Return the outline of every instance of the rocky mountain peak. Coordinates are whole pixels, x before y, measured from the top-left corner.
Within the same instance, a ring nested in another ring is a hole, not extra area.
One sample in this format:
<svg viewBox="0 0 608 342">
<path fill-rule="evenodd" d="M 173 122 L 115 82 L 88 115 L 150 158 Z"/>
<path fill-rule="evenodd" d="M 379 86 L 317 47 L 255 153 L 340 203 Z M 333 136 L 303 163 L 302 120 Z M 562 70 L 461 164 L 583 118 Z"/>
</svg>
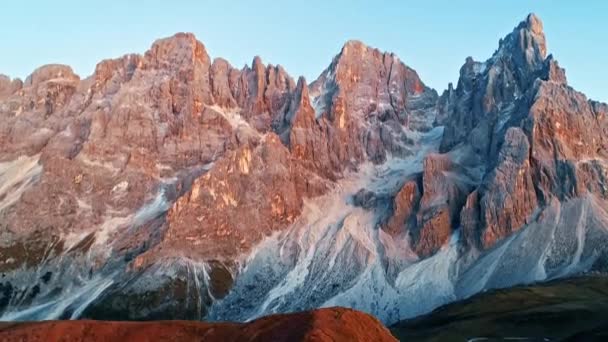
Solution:
<svg viewBox="0 0 608 342">
<path fill-rule="evenodd" d="M 349 40 L 343 46 L 339 54 L 334 58 L 334 62 L 328 67 L 335 73 L 336 81 L 344 86 L 348 83 L 357 83 L 362 77 L 361 73 L 373 68 L 378 73 L 386 75 L 390 70 L 379 71 L 380 68 L 389 69 L 392 63 L 396 62 L 400 63 L 398 59 L 393 53 L 383 52 L 376 48 L 370 47 L 358 40 Z"/>
<path fill-rule="evenodd" d="M 560 67 L 558 61 L 554 59 L 553 55 L 550 54 L 545 61 L 545 69 L 544 71 L 545 75 L 543 78 L 544 80 L 551 81 L 563 84 L 567 84 L 566 73 L 564 69 Z"/>
<path fill-rule="evenodd" d="M 486 249 L 529 224 L 534 212 L 545 209 L 555 199 L 564 200 L 590 193 L 599 198 L 605 197 L 603 174 L 602 152 L 606 143 L 601 131 L 606 130 L 606 121 L 599 120 L 591 102 L 567 85 L 565 72 L 551 55 L 546 56 L 546 41 L 541 20 L 532 13 L 500 42 L 498 50 L 484 64 L 468 58 L 462 68 L 456 94 L 446 91 L 438 103 L 438 109 L 445 125 L 440 151 L 453 154 L 455 150 L 469 150 L 484 163 L 485 172 L 477 189 L 470 193 L 461 214 L 465 235 L 474 235 L 481 241 L 473 242 Z M 433 227 L 435 236 L 442 234 L 441 227 Z M 592 137 L 584 143 L 582 137 Z M 589 161 L 578 161 L 582 158 Z"/>
<path fill-rule="evenodd" d="M 342 58 L 361 56 L 365 54 L 370 48 L 365 44 L 362 41 L 353 39 L 354 40 L 348 40 L 343 46 L 339 55 L 341 59 Z"/>
<path fill-rule="evenodd" d="M 251 64 L 253 70 L 265 70 L 266 67 L 263 62 L 260 56 L 256 55 L 253 59 Z"/>
<path fill-rule="evenodd" d="M 375 162 L 385 161 L 388 154 L 401 155 L 408 153 L 407 138 L 400 126 L 404 125 L 414 130 L 431 129 L 434 119 L 432 111 L 426 110 L 434 106 L 437 95 L 435 91 L 425 86 L 415 71 L 407 66 L 393 53 L 383 52 L 376 48 L 372 48 L 357 40 L 347 41 L 332 62 L 310 86 L 310 98 L 317 118 L 325 118 L 334 133 L 330 134 L 342 145 L 351 146 L 341 151 L 336 151 L 336 160 L 342 160 L 338 164 L 351 160 L 360 160 L 366 154 L 369 159 Z M 357 147 L 359 139 L 363 140 L 364 151 L 359 151 Z"/>
<path fill-rule="evenodd" d="M 527 17 L 524 23 L 525 23 L 527 28 L 536 34 L 543 34 L 543 24 L 539 17 L 535 14 L 534 13 L 530 13 Z"/>
<path fill-rule="evenodd" d="M 74 73 L 71 67 L 66 65 L 58 64 L 49 64 L 38 68 L 27 77 L 24 83 L 24 86 L 34 86 L 40 83 L 53 79 L 58 79 L 79 80 L 79 76 Z"/>
<path fill-rule="evenodd" d="M 197 61 L 205 65 L 210 65 L 210 58 L 204 45 L 196 39 L 195 35 L 191 33 L 178 33 L 170 37 L 161 39 L 154 42 L 151 48 L 146 52 L 145 56 L 150 66 L 155 67 L 166 67 L 172 64 L 176 65 L 191 64 Z"/>
<path fill-rule="evenodd" d="M 297 97 L 298 101 L 301 105 L 305 103 L 309 105 L 309 92 L 308 85 L 304 76 L 300 76 L 298 79 L 295 93 Z"/>
<path fill-rule="evenodd" d="M 548 80 L 560 83 L 566 83 L 565 73 L 551 56 L 547 57 L 547 47 L 542 22 L 536 15 L 530 14 L 499 42 L 498 48 L 491 57 L 484 62 L 475 61 L 472 57 L 468 57 L 460 70 L 460 75 L 455 93 L 445 92 L 438 104 L 438 122 L 446 122 L 445 118 L 451 115 L 442 143 L 441 150 L 446 151 L 464 139 L 471 138 L 478 139 L 477 144 L 481 151 L 489 152 L 492 143 L 484 131 L 488 129 L 487 125 L 494 125 L 498 115 L 502 116 L 504 121 L 515 108 L 517 101 L 525 96 L 534 87 L 535 79 Z"/>
<path fill-rule="evenodd" d="M 547 45 L 542 22 L 535 14 L 529 14 L 525 20 L 521 22 L 518 26 L 499 43 L 499 48 L 492 58 L 499 58 L 505 55 L 509 55 L 513 57 L 514 61 L 519 67 L 524 68 L 525 72 L 533 71 L 541 66 L 547 55 Z"/>
</svg>

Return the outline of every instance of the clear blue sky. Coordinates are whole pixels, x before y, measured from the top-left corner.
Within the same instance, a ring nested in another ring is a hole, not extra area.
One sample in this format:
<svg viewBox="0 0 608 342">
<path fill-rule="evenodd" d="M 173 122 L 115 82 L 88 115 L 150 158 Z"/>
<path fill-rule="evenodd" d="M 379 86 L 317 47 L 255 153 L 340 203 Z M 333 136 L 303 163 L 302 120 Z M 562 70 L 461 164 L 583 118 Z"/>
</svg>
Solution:
<svg viewBox="0 0 608 342">
<path fill-rule="evenodd" d="M 21 0 L 2 2 L 0 25 L 0 72 L 15 77 L 25 77 L 36 67 L 49 63 L 69 64 L 83 77 L 91 74 L 98 61 L 132 52 L 143 53 L 155 39 L 183 31 L 193 32 L 206 46 L 212 57 L 224 57 L 238 68 L 251 61 L 254 55 L 260 55 L 265 63 L 282 64 L 293 77 L 304 75 L 310 82 L 316 78 L 348 39 L 359 39 L 371 46 L 396 53 L 404 62 L 418 71 L 424 82 L 440 91 L 446 88 L 448 82 L 456 82 L 459 68 L 469 54 L 477 60 L 486 60 L 495 49 L 499 40 L 530 12 L 535 12 L 544 22 L 549 50 L 566 69 L 570 84 L 595 99 L 608 101 L 608 24 L 608 1 L 515 0 L 501 1 L 476 0 L 414 1 L 361 1 L 357 0 L 293 1 L 177 1 L 130 1 L 126 0 L 84 1 L 34 1 Z"/>
</svg>

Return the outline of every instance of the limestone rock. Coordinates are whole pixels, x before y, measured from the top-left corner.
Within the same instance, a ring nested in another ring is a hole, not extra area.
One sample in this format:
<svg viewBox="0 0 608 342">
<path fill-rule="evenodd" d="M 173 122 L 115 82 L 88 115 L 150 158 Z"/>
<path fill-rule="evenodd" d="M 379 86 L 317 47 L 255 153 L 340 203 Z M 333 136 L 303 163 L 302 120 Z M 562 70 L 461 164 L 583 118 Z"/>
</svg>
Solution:
<svg viewBox="0 0 608 342">
<path fill-rule="evenodd" d="M 392 235 L 397 235 L 405 233 L 416 228 L 416 215 L 420 202 L 420 198 L 421 196 L 418 184 L 414 179 L 405 183 L 393 200 L 393 213 L 386 225 L 385 229 Z"/>
<path fill-rule="evenodd" d="M 454 163 L 448 155 L 436 154 L 430 154 L 424 159 L 422 179 L 422 195 L 419 211 L 417 215 L 417 227 L 411 231 L 412 242 L 417 253 L 422 256 L 428 256 L 434 253 L 442 246 L 449 241 L 450 236 L 458 225 L 460 211 L 466 200 L 466 197 L 470 190 L 470 184 L 455 175 L 463 172 L 459 165 Z"/>
<path fill-rule="evenodd" d="M 481 238 L 483 248 L 489 248 L 499 239 L 509 235 L 526 224 L 530 216 L 538 205 L 529 162 L 529 144 L 526 136 L 520 128 L 510 128 L 505 135 L 503 144 L 498 157 L 497 165 L 487 176 L 480 189 L 481 224 L 484 228 Z"/>
</svg>

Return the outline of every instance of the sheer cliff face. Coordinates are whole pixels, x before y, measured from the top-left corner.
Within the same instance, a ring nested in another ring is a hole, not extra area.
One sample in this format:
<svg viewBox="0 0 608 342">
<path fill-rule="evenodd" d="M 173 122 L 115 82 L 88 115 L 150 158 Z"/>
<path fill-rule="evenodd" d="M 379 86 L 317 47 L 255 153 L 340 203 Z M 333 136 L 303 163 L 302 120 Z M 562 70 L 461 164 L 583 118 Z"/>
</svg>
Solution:
<svg viewBox="0 0 608 342">
<path fill-rule="evenodd" d="M 155 42 L 147 53 L 100 62 L 92 76 L 81 80 L 68 66 L 50 65 L 37 69 L 24 82 L 0 76 L 0 272 L 0 312 L 4 319 L 76 317 L 251 319 L 265 313 L 295 310 L 323 305 L 348 305 L 366 310 L 390 322 L 475 291 L 601 268 L 608 220 L 604 205 L 608 199 L 608 105 L 590 101 L 567 85 L 565 73 L 548 53 L 541 21 L 531 14 L 500 42 L 495 54 L 484 63 L 466 59 L 457 84 L 439 96 L 396 56 L 353 41 L 347 42 L 325 71 L 310 85 L 302 77 L 296 81 L 280 66 L 266 65 L 256 56 L 251 65 L 238 70 L 222 59 L 212 60 L 194 35 L 181 33 Z M 529 235 L 528 249 L 546 251 L 531 258 L 538 269 L 519 276 L 500 260 Z M 434 299 L 417 305 L 415 299 L 427 287 Z M 544 240 L 533 234 L 552 236 Z"/>
</svg>

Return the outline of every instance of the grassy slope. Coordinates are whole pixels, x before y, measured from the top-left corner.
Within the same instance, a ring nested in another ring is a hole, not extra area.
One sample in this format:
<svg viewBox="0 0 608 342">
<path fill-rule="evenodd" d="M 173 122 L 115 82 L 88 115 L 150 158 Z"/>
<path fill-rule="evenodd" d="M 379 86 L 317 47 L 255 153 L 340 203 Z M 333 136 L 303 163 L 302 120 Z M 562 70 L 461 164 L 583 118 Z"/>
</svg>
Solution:
<svg viewBox="0 0 608 342">
<path fill-rule="evenodd" d="M 398 323 L 390 328 L 392 333 L 402 341 L 465 341 L 478 337 L 480 341 L 503 341 L 515 338 L 527 338 L 521 341 L 552 341 L 559 340 L 584 341 L 589 340 L 608 341 L 608 277 L 595 276 L 556 281 L 544 284 L 492 291 L 477 295 L 467 300 L 444 306 L 427 315 Z"/>
</svg>

